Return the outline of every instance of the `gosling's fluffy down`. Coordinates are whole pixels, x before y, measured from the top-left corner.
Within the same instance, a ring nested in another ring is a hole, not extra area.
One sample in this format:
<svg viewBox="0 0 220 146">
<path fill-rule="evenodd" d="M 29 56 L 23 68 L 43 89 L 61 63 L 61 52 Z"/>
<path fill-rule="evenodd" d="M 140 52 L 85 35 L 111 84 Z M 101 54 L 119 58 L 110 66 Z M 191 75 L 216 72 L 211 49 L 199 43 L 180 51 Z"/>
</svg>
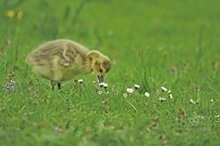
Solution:
<svg viewBox="0 0 220 146">
<path fill-rule="evenodd" d="M 88 74 L 93 72 L 98 76 L 99 82 L 103 82 L 105 74 L 110 70 L 111 64 L 109 58 L 98 51 L 94 50 L 90 51 L 85 47 L 73 41 L 65 39 L 61 39 L 55 40 L 42 45 L 35 50 L 28 54 L 25 60 L 28 64 L 32 66 L 33 72 L 47 79 L 51 80 L 52 90 L 57 83 L 60 90 L 61 88 L 61 82 L 69 80 L 73 78 L 79 74 Z"/>
</svg>

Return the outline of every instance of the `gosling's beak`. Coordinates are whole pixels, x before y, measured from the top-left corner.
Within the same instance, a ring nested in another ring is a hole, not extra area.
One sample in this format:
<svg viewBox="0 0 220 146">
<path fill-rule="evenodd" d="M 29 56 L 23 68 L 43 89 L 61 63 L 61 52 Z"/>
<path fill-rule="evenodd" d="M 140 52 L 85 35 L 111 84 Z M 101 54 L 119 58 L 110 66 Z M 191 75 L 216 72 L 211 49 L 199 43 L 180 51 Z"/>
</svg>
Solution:
<svg viewBox="0 0 220 146">
<path fill-rule="evenodd" d="M 98 76 L 98 82 L 100 83 L 104 82 L 104 77 L 102 76 Z"/>
</svg>

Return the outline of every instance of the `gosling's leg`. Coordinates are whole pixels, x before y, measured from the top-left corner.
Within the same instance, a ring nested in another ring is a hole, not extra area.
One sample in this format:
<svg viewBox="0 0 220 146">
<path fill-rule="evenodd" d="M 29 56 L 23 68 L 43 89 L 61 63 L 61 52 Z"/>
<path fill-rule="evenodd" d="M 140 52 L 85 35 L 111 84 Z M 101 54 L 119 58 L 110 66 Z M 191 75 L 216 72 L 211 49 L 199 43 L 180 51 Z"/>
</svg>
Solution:
<svg viewBox="0 0 220 146">
<path fill-rule="evenodd" d="M 53 89 L 54 91 L 54 88 L 57 83 L 56 81 L 51 80 L 52 91 Z"/>
<path fill-rule="evenodd" d="M 62 83 L 58 82 L 58 90 L 61 90 L 61 84 Z"/>
</svg>

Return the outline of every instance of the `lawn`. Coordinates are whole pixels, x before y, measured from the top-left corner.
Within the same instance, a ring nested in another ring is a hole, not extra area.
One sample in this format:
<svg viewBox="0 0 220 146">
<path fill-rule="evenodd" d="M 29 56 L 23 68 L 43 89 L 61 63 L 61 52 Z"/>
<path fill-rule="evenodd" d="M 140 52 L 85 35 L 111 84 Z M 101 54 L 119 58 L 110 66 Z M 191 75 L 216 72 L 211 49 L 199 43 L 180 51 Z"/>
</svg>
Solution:
<svg viewBox="0 0 220 146">
<path fill-rule="evenodd" d="M 58 146 L 135 146 L 170 145 L 199 146 L 203 145 L 212 146 L 220 146 L 220 78 L 219 74 L 220 52 L 220 37 L 219 0 L 171 0 L 167 1 L 161 0 L 79 0 L 75 1 L 43 0 L 34 1 L 16 0 L 1 0 L 0 5 L 0 117 L 0 146 L 29 146 L 33 145 Z M 63 91 L 51 91 L 50 81 L 42 78 L 32 73 L 31 68 L 23 61 L 26 55 L 41 44 L 59 38 L 67 38 L 80 43 L 89 48 L 101 51 L 111 59 L 112 67 L 105 80 L 108 84 L 107 89 L 99 87 L 95 74 L 84 76 L 79 75 L 74 79 L 63 83 Z M 133 84 L 138 84 L 141 88 L 135 88 Z M 83 79 L 83 83 L 78 83 L 78 79 Z"/>
</svg>

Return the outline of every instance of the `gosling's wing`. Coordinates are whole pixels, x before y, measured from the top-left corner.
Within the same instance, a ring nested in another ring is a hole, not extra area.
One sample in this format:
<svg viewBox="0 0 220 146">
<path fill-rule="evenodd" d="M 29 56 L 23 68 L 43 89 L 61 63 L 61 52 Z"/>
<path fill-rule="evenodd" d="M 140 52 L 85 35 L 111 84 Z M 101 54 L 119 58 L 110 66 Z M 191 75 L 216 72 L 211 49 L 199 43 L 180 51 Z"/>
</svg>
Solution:
<svg viewBox="0 0 220 146">
<path fill-rule="evenodd" d="M 40 47 L 33 51 L 29 54 L 28 55 L 25 60 L 28 64 L 35 65 L 41 65 L 57 63 L 63 66 L 68 66 L 74 64 L 78 64 L 83 61 L 85 60 L 85 55 L 88 50 L 83 46 L 75 42 L 69 40 L 61 39 L 62 40 L 57 40 L 49 42 L 40 46 Z"/>
<path fill-rule="evenodd" d="M 62 54 L 60 62 L 61 65 L 66 66 L 74 65 L 76 66 L 81 64 L 86 60 L 85 55 L 87 51 L 88 50 L 83 47 L 84 46 L 79 46 L 78 44 L 71 43 L 67 44 L 63 46 L 62 47 Z"/>
</svg>

